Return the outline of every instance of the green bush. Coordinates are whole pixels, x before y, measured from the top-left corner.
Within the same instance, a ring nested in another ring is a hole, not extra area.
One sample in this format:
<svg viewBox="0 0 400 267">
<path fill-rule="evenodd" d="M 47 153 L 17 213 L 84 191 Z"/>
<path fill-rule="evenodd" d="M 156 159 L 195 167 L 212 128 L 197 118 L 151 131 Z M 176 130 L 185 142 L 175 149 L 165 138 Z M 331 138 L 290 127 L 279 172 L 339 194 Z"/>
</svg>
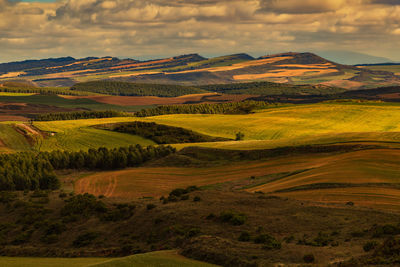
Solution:
<svg viewBox="0 0 400 267">
<path fill-rule="evenodd" d="M 263 248 L 268 249 L 280 249 L 281 247 L 281 243 L 273 237 L 267 234 L 261 234 L 254 238 L 254 243 L 258 244 L 262 244 L 264 245 Z"/>
<path fill-rule="evenodd" d="M 226 211 L 221 213 L 219 218 L 224 222 L 226 222 L 236 226 L 238 226 L 242 225 L 246 222 L 247 218 L 245 214 L 239 213 L 232 211 Z"/>
<path fill-rule="evenodd" d="M 104 203 L 97 200 L 95 196 L 86 193 L 82 195 L 78 195 L 74 196 L 67 200 L 65 205 L 61 211 L 62 216 L 70 216 L 75 215 L 83 217 L 88 217 L 92 215 L 100 213 L 100 214 L 104 214 L 108 211 Z"/>
</svg>

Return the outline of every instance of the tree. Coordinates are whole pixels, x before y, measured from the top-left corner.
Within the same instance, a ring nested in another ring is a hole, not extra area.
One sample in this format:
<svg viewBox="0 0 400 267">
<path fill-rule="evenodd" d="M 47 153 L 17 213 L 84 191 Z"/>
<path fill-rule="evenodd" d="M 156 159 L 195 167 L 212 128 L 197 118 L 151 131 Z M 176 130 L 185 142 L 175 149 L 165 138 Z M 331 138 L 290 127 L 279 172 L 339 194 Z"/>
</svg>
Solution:
<svg viewBox="0 0 400 267">
<path fill-rule="evenodd" d="M 237 135 L 236 136 L 235 140 L 238 141 L 243 140 L 245 135 L 243 133 L 239 132 L 235 134 Z"/>
</svg>

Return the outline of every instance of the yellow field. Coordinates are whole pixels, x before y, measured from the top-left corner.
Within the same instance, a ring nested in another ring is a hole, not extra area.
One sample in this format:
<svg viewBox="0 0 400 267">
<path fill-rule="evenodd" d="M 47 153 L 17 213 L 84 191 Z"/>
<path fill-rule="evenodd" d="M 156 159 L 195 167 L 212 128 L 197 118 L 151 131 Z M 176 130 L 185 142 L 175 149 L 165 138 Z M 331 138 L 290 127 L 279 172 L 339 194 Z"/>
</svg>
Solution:
<svg viewBox="0 0 400 267">
<path fill-rule="evenodd" d="M 120 118 L 93 119 L 83 120 L 61 121 L 39 122 L 35 122 L 33 125 L 42 131 L 53 133 L 53 134 L 39 142 L 36 147 L 42 151 L 61 150 L 71 150 L 75 151 L 80 150 L 86 150 L 90 148 L 106 147 L 111 148 L 136 144 L 140 144 L 145 146 L 155 144 L 153 141 L 145 139 L 139 136 L 103 130 L 93 128 L 89 126 L 107 123 L 134 121 L 135 118 L 124 117 Z"/>
<path fill-rule="evenodd" d="M 222 115 L 180 114 L 141 118 L 129 117 L 98 119 L 63 121 L 35 122 L 34 126 L 43 131 L 55 133 L 40 144 L 42 150 L 64 149 L 71 150 L 85 149 L 102 146 L 113 147 L 139 143 L 145 145 L 155 143 L 137 136 L 95 129 L 90 126 L 108 123 L 128 122 L 137 120 L 146 121 L 151 121 L 172 126 L 186 128 L 207 135 L 234 139 L 237 132 L 245 133 L 244 141 L 238 142 L 225 142 L 194 144 L 177 144 L 177 148 L 194 145 L 234 149 L 261 149 L 292 145 L 333 143 L 355 141 L 375 141 L 398 142 L 400 138 L 400 106 L 372 104 L 323 104 L 301 105 L 270 109 L 247 115 Z"/>
<path fill-rule="evenodd" d="M 336 135 L 340 133 L 369 133 L 400 132 L 400 106 L 377 105 L 326 104 L 315 104 L 311 105 L 307 105 L 276 108 L 258 112 L 254 114 L 242 115 L 190 115 L 182 114 L 143 118 L 140 120 L 150 121 L 190 129 L 205 134 L 230 138 L 234 138 L 236 133 L 240 131 L 245 134 L 245 140 L 273 140 L 309 137 L 317 135 L 328 134 Z"/>
<path fill-rule="evenodd" d="M 315 75 L 320 75 L 334 73 L 338 72 L 338 70 L 336 69 L 314 68 L 309 68 L 307 69 L 281 69 L 259 74 L 249 74 L 235 75 L 233 76 L 234 80 L 253 80 L 265 78 L 291 77 L 302 76 L 310 74 Z"/>
</svg>

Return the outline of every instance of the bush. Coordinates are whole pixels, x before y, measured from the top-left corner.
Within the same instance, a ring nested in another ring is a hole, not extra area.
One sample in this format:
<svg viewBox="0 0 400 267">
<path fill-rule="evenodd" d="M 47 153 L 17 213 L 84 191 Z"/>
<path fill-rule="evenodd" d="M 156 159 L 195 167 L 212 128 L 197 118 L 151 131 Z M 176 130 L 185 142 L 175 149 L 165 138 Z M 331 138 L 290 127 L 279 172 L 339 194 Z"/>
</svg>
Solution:
<svg viewBox="0 0 400 267">
<path fill-rule="evenodd" d="M 147 207 L 147 210 L 151 210 L 157 207 L 155 206 L 157 205 L 151 204 L 149 204 L 145 207 Z"/>
<path fill-rule="evenodd" d="M 99 237 L 99 233 L 93 232 L 89 232 L 82 234 L 77 237 L 73 242 L 73 246 L 78 248 L 80 247 L 84 247 L 90 245 L 92 242 L 93 241 Z"/>
<path fill-rule="evenodd" d="M 395 235 L 400 234 L 400 227 L 394 225 L 388 224 L 381 226 L 376 226 L 372 229 L 373 235 L 374 238 L 378 238 L 387 235 Z"/>
<path fill-rule="evenodd" d="M 220 219 L 224 222 L 230 223 L 232 225 L 237 226 L 242 225 L 246 222 L 247 218 L 245 214 L 239 213 L 241 214 L 231 211 L 225 211 L 220 214 Z"/>
<path fill-rule="evenodd" d="M 132 204 L 118 204 L 116 207 L 116 209 L 111 211 L 107 211 L 107 213 L 103 215 L 103 219 L 106 221 L 117 221 L 126 220 L 132 217 L 134 213 L 134 208 L 135 210 L 136 206 Z"/>
<path fill-rule="evenodd" d="M 238 240 L 238 241 L 245 242 L 249 242 L 251 239 L 250 233 L 248 232 L 242 232 L 239 237 Z"/>
<path fill-rule="evenodd" d="M 261 234 L 254 238 L 254 243 L 258 244 L 262 244 L 264 245 L 263 248 L 268 249 L 280 249 L 281 247 L 281 243 L 273 237 L 267 234 Z"/>
<path fill-rule="evenodd" d="M 193 200 L 194 202 L 198 202 L 202 200 L 201 199 L 199 196 L 195 196 Z"/>
<path fill-rule="evenodd" d="M 94 214 L 99 213 L 103 213 L 107 212 L 107 208 L 103 202 L 97 200 L 95 196 L 86 193 L 82 195 L 78 195 L 74 196 L 66 201 L 66 205 L 62 208 L 61 212 L 62 216 L 68 216 L 75 215 L 83 217 L 88 217 Z"/>
<path fill-rule="evenodd" d="M 370 242 L 365 243 L 363 247 L 364 251 L 367 252 L 368 252 L 376 248 L 378 244 L 376 241 L 368 241 Z"/>
<path fill-rule="evenodd" d="M 315 258 L 313 254 L 308 254 L 304 255 L 303 259 L 305 263 L 313 263 L 315 262 Z"/>
</svg>

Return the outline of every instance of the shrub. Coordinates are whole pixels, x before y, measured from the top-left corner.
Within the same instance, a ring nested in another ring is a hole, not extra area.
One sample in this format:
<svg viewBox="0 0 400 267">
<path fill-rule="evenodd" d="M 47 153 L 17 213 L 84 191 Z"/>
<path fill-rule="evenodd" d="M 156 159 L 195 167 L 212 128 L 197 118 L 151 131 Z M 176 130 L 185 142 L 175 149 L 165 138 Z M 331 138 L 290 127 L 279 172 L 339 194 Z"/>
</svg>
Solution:
<svg viewBox="0 0 400 267">
<path fill-rule="evenodd" d="M 400 227 L 394 226 L 396 225 L 387 224 L 386 225 L 380 226 L 376 226 L 372 229 L 373 235 L 374 238 L 378 238 L 387 235 L 395 235 L 400 234 Z"/>
<path fill-rule="evenodd" d="M 67 216 L 76 215 L 86 217 L 90 216 L 97 213 L 103 213 L 107 212 L 107 208 L 103 202 L 97 200 L 95 196 L 85 193 L 86 194 L 74 196 L 66 201 L 66 205 L 62 208 L 61 212 L 62 216 Z"/>
<path fill-rule="evenodd" d="M 92 232 L 89 232 L 82 234 L 77 237 L 73 242 L 73 246 L 76 247 L 84 247 L 90 245 L 92 242 L 93 241 L 98 238 L 99 234 L 100 233 Z"/>
<path fill-rule="evenodd" d="M 145 207 L 147 207 L 147 210 L 151 210 L 157 207 L 155 206 L 157 205 L 151 204 L 149 204 Z"/>
<path fill-rule="evenodd" d="M 220 218 L 223 222 L 227 222 L 233 225 L 237 226 L 242 225 L 246 222 L 247 218 L 245 214 L 241 214 L 231 211 L 225 211 L 220 214 Z"/>
<path fill-rule="evenodd" d="M 268 249 L 280 249 L 281 247 L 281 243 L 273 237 L 267 234 L 261 234 L 254 238 L 254 243 L 258 244 L 262 244 L 264 245 L 263 248 Z"/>
<path fill-rule="evenodd" d="M 202 200 L 201 199 L 199 196 L 195 196 L 193 200 L 194 202 L 198 202 Z"/>
<path fill-rule="evenodd" d="M 368 252 L 376 248 L 378 244 L 376 241 L 368 241 L 370 242 L 365 243 L 363 247 L 364 251 L 367 252 Z"/>
<path fill-rule="evenodd" d="M 182 197 L 181 195 L 181 200 L 188 200 L 189 199 L 189 195 L 183 195 Z"/>
<path fill-rule="evenodd" d="M 246 232 L 242 232 L 239 237 L 238 240 L 239 241 L 243 242 L 247 242 L 251 240 L 251 238 L 250 233 L 245 231 Z"/>
<path fill-rule="evenodd" d="M 109 211 L 103 215 L 103 219 L 106 221 L 117 221 L 126 220 L 132 217 L 134 213 L 134 208 L 135 210 L 136 206 L 132 204 L 118 204 L 115 210 Z"/>
<path fill-rule="evenodd" d="M 33 231 L 34 230 L 28 230 L 30 231 L 23 232 L 18 235 L 12 242 L 13 245 L 18 245 L 23 244 L 29 241 L 32 235 Z"/>
<path fill-rule="evenodd" d="M 313 263 L 315 262 L 315 258 L 313 254 L 308 254 L 304 255 L 303 259 L 305 263 Z"/>
</svg>

